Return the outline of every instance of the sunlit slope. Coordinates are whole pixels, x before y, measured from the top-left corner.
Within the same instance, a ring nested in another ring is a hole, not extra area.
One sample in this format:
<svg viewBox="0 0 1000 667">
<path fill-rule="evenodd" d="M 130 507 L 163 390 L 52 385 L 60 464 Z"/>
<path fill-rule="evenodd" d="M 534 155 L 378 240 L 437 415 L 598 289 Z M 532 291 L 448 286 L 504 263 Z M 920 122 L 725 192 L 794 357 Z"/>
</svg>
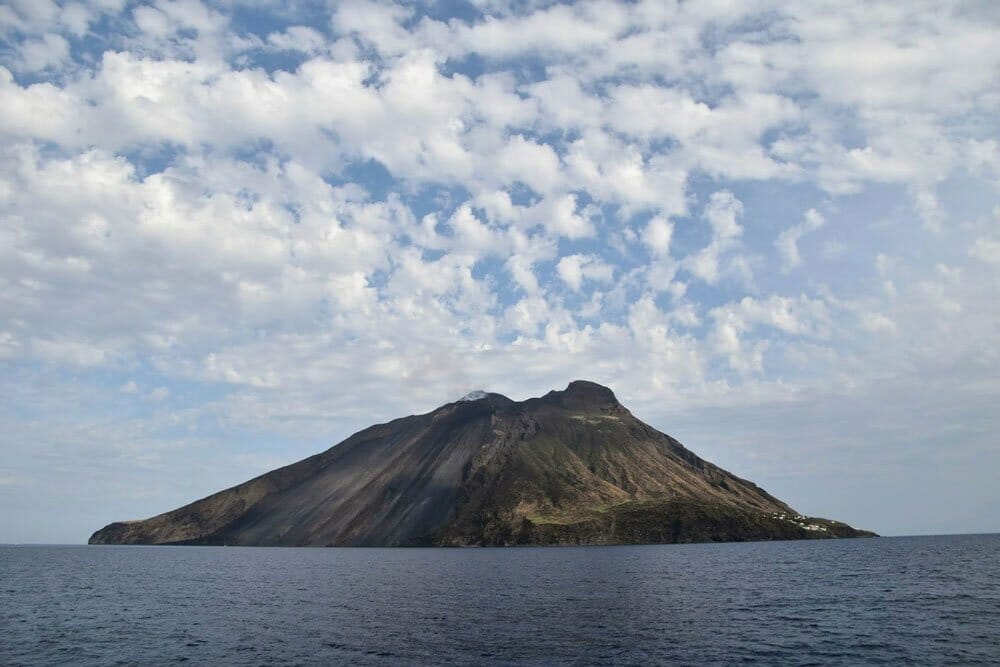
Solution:
<svg viewBox="0 0 1000 667">
<path fill-rule="evenodd" d="M 848 537 L 870 534 L 830 520 L 803 517 L 757 486 L 697 457 L 675 440 L 634 418 L 606 387 L 578 380 L 563 391 L 518 403 L 497 394 L 445 405 L 428 414 L 407 417 L 365 429 L 325 452 L 145 521 L 113 523 L 93 534 L 91 544 L 192 544 L 341 546 L 571 544 L 663 543 L 678 542 Z"/>
</svg>

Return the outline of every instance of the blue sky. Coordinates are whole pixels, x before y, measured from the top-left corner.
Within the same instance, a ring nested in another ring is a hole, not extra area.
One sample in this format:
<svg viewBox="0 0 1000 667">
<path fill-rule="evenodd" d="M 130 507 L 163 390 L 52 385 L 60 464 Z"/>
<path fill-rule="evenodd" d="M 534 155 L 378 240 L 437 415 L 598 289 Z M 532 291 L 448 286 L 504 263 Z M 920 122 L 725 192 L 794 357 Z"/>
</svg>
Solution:
<svg viewBox="0 0 1000 667">
<path fill-rule="evenodd" d="M 1000 11 L 989 2 L 463 2 L 77 1 L 22 0 L 0 6 L 0 540 L 73 543 L 111 520 L 148 517 L 320 450 L 368 424 L 427 410 L 481 387 L 523 400 L 581 377 L 610 385 L 633 412 L 714 462 L 757 482 L 798 509 L 890 534 L 995 531 L 1000 508 L 998 420 L 1000 397 L 1000 127 Z"/>
</svg>

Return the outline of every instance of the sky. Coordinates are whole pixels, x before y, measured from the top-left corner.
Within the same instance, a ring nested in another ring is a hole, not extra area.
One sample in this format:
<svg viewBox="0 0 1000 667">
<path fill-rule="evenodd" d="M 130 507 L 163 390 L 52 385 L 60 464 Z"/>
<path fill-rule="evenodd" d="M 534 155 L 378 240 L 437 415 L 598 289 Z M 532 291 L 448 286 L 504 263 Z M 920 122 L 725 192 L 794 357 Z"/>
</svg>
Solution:
<svg viewBox="0 0 1000 667">
<path fill-rule="evenodd" d="M 1000 4 L 956 1 L 599 1 L 568 4 L 529 0 L 281 2 L 270 0 L 4 0 L 0 10 L 0 542 L 79 542 L 110 521 L 151 516 L 322 450 L 366 425 L 433 409 L 478 388 L 524 400 L 583 378 L 606 384 L 637 417 L 676 437 L 701 456 L 756 482 L 803 513 L 834 518 L 888 535 L 1000 531 L 1000 64 Z"/>
</svg>

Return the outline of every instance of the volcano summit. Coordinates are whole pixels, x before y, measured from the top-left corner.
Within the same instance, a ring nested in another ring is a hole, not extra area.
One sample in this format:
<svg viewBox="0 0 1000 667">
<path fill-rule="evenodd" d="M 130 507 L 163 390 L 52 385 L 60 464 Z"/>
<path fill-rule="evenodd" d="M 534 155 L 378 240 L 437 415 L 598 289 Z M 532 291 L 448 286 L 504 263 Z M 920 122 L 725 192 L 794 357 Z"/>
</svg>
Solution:
<svg viewBox="0 0 1000 667">
<path fill-rule="evenodd" d="M 148 520 L 112 523 L 93 534 L 90 544 L 152 544 L 346 546 L 625 544 L 856 537 L 874 535 L 831 520 L 803 516 L 760 488 L 698 457 L 677 441 L 635 418 L 606 386 L 575 380 L 566 389 L 518 403 L 496 393 L 477 392 L 425 414 L 405 417 L 364 429 L 324 452 Z"/>
</svg>

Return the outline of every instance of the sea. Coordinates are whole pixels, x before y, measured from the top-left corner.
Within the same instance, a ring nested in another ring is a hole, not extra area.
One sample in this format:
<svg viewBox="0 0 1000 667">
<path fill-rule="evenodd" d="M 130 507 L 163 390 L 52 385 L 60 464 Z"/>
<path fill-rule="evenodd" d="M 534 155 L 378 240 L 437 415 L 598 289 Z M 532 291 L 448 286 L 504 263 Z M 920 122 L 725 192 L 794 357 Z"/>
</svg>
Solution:
<svg viewBox="0 0 1000 667">
<path fill-rule="evenodd" d="M 946 665 L 1000 664 L 1000 535 L 955 536 L 651 546 L 433 549 L 44 546 L 0 546 L 0 665 L 298 665 L 377 664 L 688 665 L 753 663 L 771 665 Z"/>
</svg>

